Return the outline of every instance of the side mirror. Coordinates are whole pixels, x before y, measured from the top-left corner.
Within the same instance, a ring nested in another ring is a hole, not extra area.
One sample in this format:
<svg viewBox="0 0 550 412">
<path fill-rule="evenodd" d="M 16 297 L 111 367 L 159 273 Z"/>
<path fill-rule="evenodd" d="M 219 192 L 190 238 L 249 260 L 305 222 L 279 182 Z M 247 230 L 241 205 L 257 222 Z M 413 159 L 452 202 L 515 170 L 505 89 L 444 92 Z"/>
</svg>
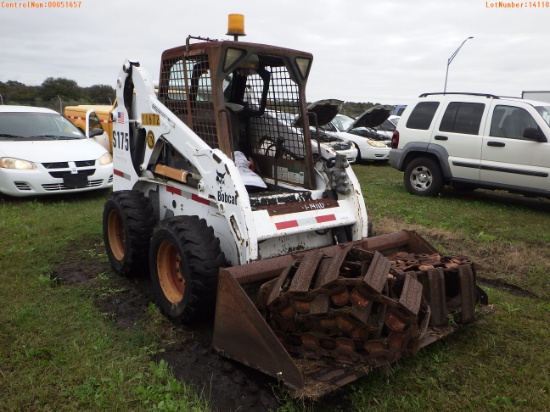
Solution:
<svg viewBox="0 0 550 412">
<path fill-rule="evenodd" d="M 524 129 L 523 137 L 529 139 L 534 140 L 540 142 L 547 142 L 547 139 L 543 132 L 538 128 L 529 128 L 531 127 Z"/>
</svg>

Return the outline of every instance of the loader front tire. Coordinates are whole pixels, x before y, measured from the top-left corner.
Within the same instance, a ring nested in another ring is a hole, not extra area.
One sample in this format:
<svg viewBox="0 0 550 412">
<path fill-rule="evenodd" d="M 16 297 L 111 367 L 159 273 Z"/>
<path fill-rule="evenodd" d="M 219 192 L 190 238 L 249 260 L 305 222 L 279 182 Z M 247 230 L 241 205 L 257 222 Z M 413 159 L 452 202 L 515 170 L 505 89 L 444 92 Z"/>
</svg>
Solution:
<svg viewBox="0 0 550 412">
<path fill-rule="evenodd" d="M 213 229 L 207 225 L 206 221 L 195 216 L 180 216 L 163 221 L 152 237 L 150 248 L 150 270 L 153 289 L 158 305 L 168 317 L 186 324 L 191 324 L 211 317 L 214 311 L 218 273 L 219 268 L 224 264 L 224 256 L 220 247 L 219 240 L 215 236 Z"/>
<path fill-rule="evenodd" d="M 149 244 L 156 220 L 150 200 L 144 196 L 142 192 L 136 191 L 121 191 L 112 193 L 105 202 L 103 218 L 103 236 L 107 255 L 114 270 L 124 276 L 132 277 L 146 273 L 148 268 L 148 254 Z"/>
</svg>

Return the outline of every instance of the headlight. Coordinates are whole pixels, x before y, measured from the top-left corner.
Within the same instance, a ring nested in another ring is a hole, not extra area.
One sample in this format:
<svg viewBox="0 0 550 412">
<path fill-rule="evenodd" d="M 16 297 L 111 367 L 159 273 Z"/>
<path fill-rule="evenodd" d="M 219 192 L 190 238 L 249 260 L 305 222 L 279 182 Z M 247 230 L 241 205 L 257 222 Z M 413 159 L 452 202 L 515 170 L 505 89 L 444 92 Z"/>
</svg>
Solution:
<svg viewBox="0 0 550 412">
<path fill-rule="evenodd" d="M 20 170 L 32 170 L 36 169 L 36 165 L 33 163 L 25 160 L 13 158 L 0 158 L 0 168 Z"/>
<path fill-rule="evenodd" d="M 369 140 L 367 141 L 368 145 L 369 145 L 373 147 L 382 148 L 386 147 L 386 144 L 384 142 L 378 141 Z"/>
<path fill-rule="evenodd" d="M 105 165 L 109 164 L 113 162 L 112 155 L 109 153 L 105 153 L 104 155 L 99 158 L 99 160 L 98 160 L 100 165 Z"/>
</svg>

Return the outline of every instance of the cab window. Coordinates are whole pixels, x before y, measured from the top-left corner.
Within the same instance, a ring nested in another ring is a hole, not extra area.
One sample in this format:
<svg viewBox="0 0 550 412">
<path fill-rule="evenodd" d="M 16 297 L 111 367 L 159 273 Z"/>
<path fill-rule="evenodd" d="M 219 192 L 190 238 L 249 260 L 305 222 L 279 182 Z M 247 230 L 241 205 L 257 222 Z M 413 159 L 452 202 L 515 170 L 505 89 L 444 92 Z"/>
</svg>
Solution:
<svg viewBox="0 0 550 412">
<path fill-rule="evenodd" d="M 87 131 L 91 132 L 95 129 L 101 129 L 103 130 L 100 119 L 99 118 L 95 112 L 91 112 L 89 116 L 89 130 Z"/>
<path fill-rule="evenodd" d="M 527 111 L 522 108 L 503 105 L 497 105 L 494 109 L 491 124 L 490 135 L 496 137 L 503 137 L 517 139 L 522 139 L 526 128 L 538 128 L 537 124 L 531 115 Z"/>
</svg>

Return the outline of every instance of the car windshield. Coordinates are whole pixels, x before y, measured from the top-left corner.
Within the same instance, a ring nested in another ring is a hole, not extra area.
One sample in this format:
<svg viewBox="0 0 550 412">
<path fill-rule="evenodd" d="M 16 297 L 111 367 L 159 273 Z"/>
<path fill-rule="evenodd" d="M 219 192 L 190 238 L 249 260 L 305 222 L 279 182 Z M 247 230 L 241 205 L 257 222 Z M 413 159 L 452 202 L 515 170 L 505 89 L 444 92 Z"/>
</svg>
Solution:
<svg viewBox="0 0 550 412">
<path fill-rule="evenodd" d="M 0 140 L 53 140 L 84 139 L 86 138 L 82 132 L 66 119 L 59 114 L 51 113 L 21 112 L 0 112 Z"/>
<path fill-rule="evenodd" d="M 536 106 L 535 108 L 548 125 L 550 126 L 550 106 Z"/>
<path fill-rule="evenodd" d="M 391 131 L 395 130 L 396 126 L 393 122 L 388 119 L 389 120 L 385 120 L 382 124 L 375 128 L 378 130 Z"/>
<path fill-rule="evenodd" d="M 351 125 L 354 121 L 354 119 L 350 117 L 343 115 L 339 115 L 339 114 L 333 119 L 332 124 L 340 131 L 344 131 L 348 130 Z"/>
</svg>

